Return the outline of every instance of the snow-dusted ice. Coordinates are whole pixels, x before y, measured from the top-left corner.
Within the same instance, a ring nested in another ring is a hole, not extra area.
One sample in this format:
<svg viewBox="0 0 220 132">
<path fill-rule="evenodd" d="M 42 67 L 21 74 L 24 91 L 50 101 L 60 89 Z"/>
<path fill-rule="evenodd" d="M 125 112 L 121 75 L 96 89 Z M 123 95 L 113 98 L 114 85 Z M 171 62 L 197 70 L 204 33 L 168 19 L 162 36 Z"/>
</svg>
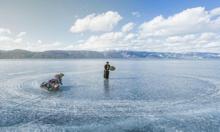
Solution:
<svg viewBox="0 0 220 132">
<path fill-rule="evenodd" d="M 108 81 L 103 79 L 103 73 L 104 65 L 106 60 L 88 60 L 85 59 L 81 60 L 1 60 L 0 71 L 0 131 L 70 131 L 85 132 L 89 131 L 100 132 L 188 132 L 220 132 L 220 61 L 195 61 L 173 60 L 109 60 L 111 64 L 117 68 L 116 71 L 110 73 L 110 78 Z M 55 92 L 50 92 L 40 89 L 40 83 L 51 78 L 54 74 L 61 72 L 65 74 L 61 91 Z"/>
</svg>

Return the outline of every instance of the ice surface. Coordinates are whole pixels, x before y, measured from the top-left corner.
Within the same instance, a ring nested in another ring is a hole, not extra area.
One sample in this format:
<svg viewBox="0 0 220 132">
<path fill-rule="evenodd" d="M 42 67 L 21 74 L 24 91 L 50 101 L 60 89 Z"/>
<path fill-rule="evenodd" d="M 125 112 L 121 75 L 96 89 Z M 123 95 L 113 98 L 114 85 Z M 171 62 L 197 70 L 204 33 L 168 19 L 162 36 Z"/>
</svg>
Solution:
<svg viewBox="0 0 220 132">
<path fill-rule="evenodd" d="M 117 70 L 110 73 L 110 78 L 108 81 L 103 79 L 103 66 L 107 60 L 87 60 L 82 60 L 1 60 L 0 71 L 0 131 L 75 131 L 79 132 L 83 131 L 108 132 L 134 132 L 196 132 L 200 131 L 209 132 L 216 132 L 220 131 L 220 71 L 220 61 L 201 61 L 141 60 L 109 60 L 111 64 L 115 66 Z M 40 89 L 40 83 L 51 78 L 54 74 L 62 71 L 65 75 L 61 91 L 55 92 L 50 92 Z"/>
</svg>

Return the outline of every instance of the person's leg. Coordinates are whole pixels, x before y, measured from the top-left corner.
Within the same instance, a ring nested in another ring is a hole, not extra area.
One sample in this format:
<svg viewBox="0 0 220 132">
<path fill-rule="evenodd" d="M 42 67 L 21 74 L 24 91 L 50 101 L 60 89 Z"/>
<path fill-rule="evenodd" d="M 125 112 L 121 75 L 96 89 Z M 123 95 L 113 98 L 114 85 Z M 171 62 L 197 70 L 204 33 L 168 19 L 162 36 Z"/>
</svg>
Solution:
<svg viewBox="0 0 220 132">
<path fill-rule="evenodd" d="M 105 69 L 104 71 L 104 76 L 105 80 L 107 78 L 107 74 Z"/>
<path fill-rule="evenodd" d="M 109 79 L 109 71 L 106 71 L 106 78 Z"/>
</svg>

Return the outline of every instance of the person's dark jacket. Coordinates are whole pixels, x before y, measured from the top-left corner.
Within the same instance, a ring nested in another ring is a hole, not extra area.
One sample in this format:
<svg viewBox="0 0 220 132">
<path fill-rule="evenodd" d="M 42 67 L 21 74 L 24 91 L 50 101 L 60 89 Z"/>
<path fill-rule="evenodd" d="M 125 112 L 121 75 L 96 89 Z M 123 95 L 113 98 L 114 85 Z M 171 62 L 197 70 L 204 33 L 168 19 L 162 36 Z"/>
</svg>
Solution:
<svg viewBox="0 0 220 132">
<path fill-rule="evenodd" d="M 56 76 L 55 74 L 55 78 L 58 80 L 58 84 L 59 82 L 62 86 L 62 76 L 58 74 Z"/>
<path fill-rule="evenodd" d="M 111 65 L 107 64 L 104 66 L 104 78 L 108 79 L 109 78 L 109 74 L 110 66 Z"/>
<path fill-rule="evenodd" d="M 110 65 L 108 64 L 107 63 L 104 67 L 105 70 L 108 71 L 110 70 Z"/>
</svg>

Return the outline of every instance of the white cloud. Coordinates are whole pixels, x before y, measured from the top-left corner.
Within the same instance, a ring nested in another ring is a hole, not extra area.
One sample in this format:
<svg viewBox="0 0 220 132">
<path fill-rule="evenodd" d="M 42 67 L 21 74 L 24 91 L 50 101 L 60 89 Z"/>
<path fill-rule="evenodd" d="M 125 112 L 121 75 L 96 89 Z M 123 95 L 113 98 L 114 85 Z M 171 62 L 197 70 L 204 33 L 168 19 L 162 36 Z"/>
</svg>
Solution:
<svg viewBox="0 0 220 132">
<path fill-rule="evenodd" d="M 216 33 L 212 33 L 206 32 L 208 33 L 203 33 L 187 35 L 177 36 L 168 37 L 166 41 L 165 40 L 166 45 L 164 46 L 171 47 L 175 47 L 177 52 L 187 52 L 191 51 L 198 52 L 219 52 L 220 50 L 220 35 Z"/>
<path fill-rule="evenodd" d="M 130 40 L 135 38 L 136 36 L 136 34 L 132 33 L 130 33 L 126 35 L 124 39 L 125 40 Z"/>
<path fill-rule="evenodd" d="M 24 40 L 22 38 L 18 38 L 14 40 L 14 43 L 20 43 Z"/>
<path fill-rule="evenodd" d="M 142 37 L 159 36 L 163 36 L 182 35 L 195 33 L 208 32 L 216 32 L 220 31 L 220 12 L 218 8 L 214 9 L 210 11 L 206 11 L 205 8 L 201 7 L 196 7 L 198 8 L 193 8 L 185 10 L 179 13 L 174 15 L 167 18 L 165 18 L 162 16 L 158 16 L 149 21 L 145 22 L 139 27 L 140 29 L 140 33 Z"/>
<path fill-rule="evenodd" d="M 134 23 L 130 22 L 131 23 L 128 23 L 122 27 L 122 32 L 127 32 L 131 31 L 134 27 Z"/>
<path fill-rule="evenodd" d="M 96 32 L 99 31 L 111 31 L 117 24 L 122 18 L 119 14 L 118 12 L 108 11 L 108 12 L 100 14 L 91 14 L 83 18 L 79 19 L 77 19 L 71 28 L 70 31 L 74 33 L 78 33 L 88 31 Z"/>
<path fill-rule="evenodd" d="M 0 28 L 5 30 L 1 30 L 2 34 L 0 34 L 0 49 L 3 50 L 8 50 L 19 49 L 35 51 L 55 50 L 61 50 L 68 46 L 60 42 L 50 42 L 44 43 L 40 40 L 34 41 L 29 41 L 23 37 L 26 35 L 26 32 L 15 33 L 10 31 L 8 28 L 7 30 L 4 28 Z"/>
<path fill-rule="evenodd" d="M 216 8 L 210 11 L 210 13 L 211 17 L 218 16 L 219 16 L 220 12 L 220 7 L 219 7 L 217 8 Z"/>
<path fill-rule="evenodd" d="M 20 43 L 24 40 L 23 39 L 22 37 L 26 34 L 25 32 L 21 32 L 18 34 L 16 36 L 11 33 L 11 30 L 3 28 L 0 28 L 1 31 L 0 32 L 3 34 L 0 34 L 0 43 L 1 45 L 6 44 L 10 45 L 11 44 L 16 43 Z"/>
<path fill-rule="evenodd" d="M 141 17 L 141 14 L 139 12 L 135 11 L 131 13 L 133 16 L 137 17 Z"/>
<path fill-rule="evenodd" d="M 21 33 L 17 34 L 17 37 L 22 37 L 26 35 L 26 32 L 19 32 Z"/>
<path fill-rule="evenodd" d="M 120 41 L 124 36 L 125 35 L 121 32 L 108 32 L 110 33 L 105 33 L 101 35 L 97 36 L 92 36 L 82 44 L 80 44 L 77 48 L 81 49 L 94 50 L 107 50 L 112 49 L 112 45 L 113 47 L 114 45 L 119 43 Z"/>
<path fill-rule="evenodd" d="M 8 36 L 7 36 L 0 36 L 0 42 L 5 42 L 14 40 L 10 37 Z"/>
<path fill-rule="evenodd" d="M 37 43 L 42 44 L 42 41 L 40 40 L 38 40 Z"/>
<path fill-rule="evenodd" d="M 8 29 L 4 28 L 0 28 L 0 34 L 10 34 L 12 32 Z"/>
</svg>

